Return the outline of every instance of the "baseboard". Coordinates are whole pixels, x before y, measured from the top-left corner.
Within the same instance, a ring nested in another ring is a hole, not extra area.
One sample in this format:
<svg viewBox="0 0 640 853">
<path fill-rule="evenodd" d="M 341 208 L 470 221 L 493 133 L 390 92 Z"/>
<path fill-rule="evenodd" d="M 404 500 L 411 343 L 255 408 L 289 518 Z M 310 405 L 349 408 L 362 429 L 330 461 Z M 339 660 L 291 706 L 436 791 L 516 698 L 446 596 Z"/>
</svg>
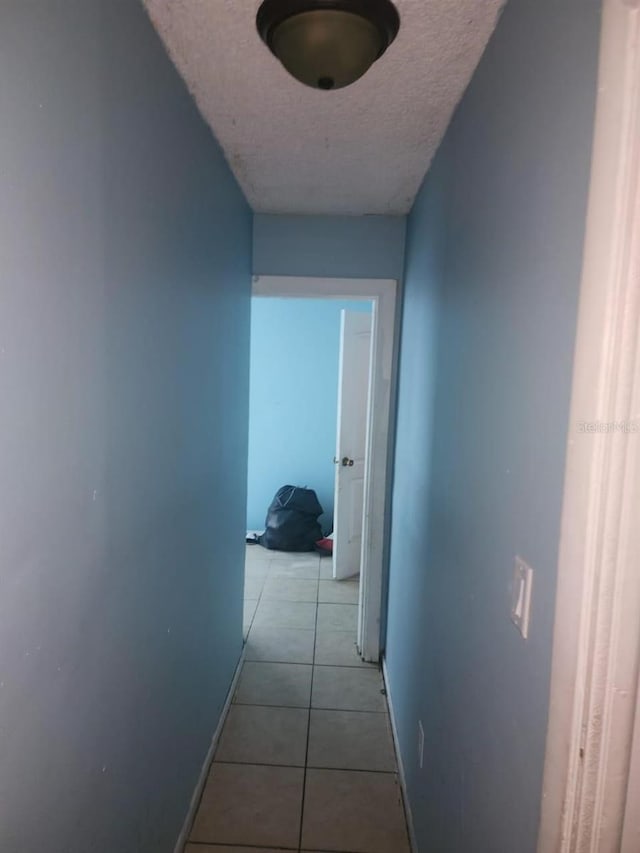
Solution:
<svg viewBox="0 0 640 853">
<path fill-rule="evenodd" d="M 409 840 L 412 853 L 418 853 L 418 849 L 415 834 L 410 802 L 409 800 L 403 763 L 399 742 L 392 696 L 390 688 L 386 664 L 386 659 L 383 655 L 382 662 L 382 670 L 390 719 L 395 750 L 398 768 L 398 774 L 403 798 L 405 813 L 409 835 Z"/>
<path fill-rule="evenodd" d="M 179 835 L 173 853 L 182 853 L 187 843 L 189 836 L 203 792 L 219 739 L 231 705 L 244 660 L 246 643 L 243 648 L 228 692 L 221 712 L 218 724 L 215 730 L 190 802 L 183 826 Z"/>
</svg>

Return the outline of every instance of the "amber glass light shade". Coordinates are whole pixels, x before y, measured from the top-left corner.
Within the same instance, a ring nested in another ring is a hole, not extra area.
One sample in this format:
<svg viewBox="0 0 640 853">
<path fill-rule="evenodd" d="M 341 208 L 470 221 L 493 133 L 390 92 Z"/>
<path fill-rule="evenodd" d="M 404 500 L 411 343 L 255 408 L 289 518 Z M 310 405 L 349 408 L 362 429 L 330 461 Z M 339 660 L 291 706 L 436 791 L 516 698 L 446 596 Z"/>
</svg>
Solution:
<svg viewBox="0 0 640 853">
<path fill-rule="evenodd" d="M 398 13 L 390 0 L 265 0 L 259 10 L 256 23 L 261 36 L 270 49 L 292 76 L 308 86 L 325 90 L 338 89 L 349 85 L 359 79 L 384 52 L 397 33 L 399 26 Z"/>
</svg>

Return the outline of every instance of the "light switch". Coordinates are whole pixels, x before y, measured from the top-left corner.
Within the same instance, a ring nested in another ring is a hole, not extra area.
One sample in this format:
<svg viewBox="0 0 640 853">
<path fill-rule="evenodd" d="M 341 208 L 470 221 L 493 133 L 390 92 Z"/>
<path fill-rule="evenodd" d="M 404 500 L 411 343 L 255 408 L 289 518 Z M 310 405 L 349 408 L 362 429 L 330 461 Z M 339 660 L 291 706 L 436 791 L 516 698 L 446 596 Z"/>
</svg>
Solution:
<svg viewBox="0 0 640 853">
<path fill-rule="evenodd" d="M 512 587 L 511 619 L 526 640 L 528 636 L 532 588 L 533 570 L 520 557 L 516 557 L 515 564 Z"/>
</svg>

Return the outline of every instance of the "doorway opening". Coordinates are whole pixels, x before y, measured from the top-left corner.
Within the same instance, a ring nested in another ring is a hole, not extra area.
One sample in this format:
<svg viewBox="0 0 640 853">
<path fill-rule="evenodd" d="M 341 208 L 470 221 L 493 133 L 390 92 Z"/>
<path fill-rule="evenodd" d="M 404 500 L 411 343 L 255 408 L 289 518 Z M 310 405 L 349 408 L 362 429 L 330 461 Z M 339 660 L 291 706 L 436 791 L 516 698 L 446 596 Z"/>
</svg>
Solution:
<svg viewBox="0 0 640 853">
<path fill-rule="evenodd" d="M 268 550 L 259 545 L 248 544 L 245 578 L 245 640 L 250 630 L 257 635 L 276 625 L 291 632 L 291 641 L 301 642 L 305 637 L 299 632 L 315 628 L 316 604 L 318 625 L 326 623 L 327 631 L 352 631 L 351 654 L 371 663 L 379 661 L 384 543 L 387 514 L 387 476 L 391 378 L 393 366 L 396 282 L 391 280 L 327 279 L 257 276 L 253 281 L 251 408 L 247 526 L 248 538 L 264 529 L 266 512 L 277 489 L 285 485 L 314 489 L 324 510 L 319 520 L 323 535 L 333 539 L 333 556 Z"/>
</svg>

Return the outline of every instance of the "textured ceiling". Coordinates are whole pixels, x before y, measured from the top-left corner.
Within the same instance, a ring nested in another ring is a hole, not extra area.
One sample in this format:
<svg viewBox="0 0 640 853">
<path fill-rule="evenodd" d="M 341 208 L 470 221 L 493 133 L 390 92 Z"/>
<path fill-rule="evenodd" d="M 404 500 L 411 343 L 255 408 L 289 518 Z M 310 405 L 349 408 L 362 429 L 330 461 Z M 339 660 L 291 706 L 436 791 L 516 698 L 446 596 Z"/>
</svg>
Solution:
<svg viewBox="0 0 640 853">
<path fill-rule="evenodd" d="M 293 80 L 258 38 L 254 19 L 261 0 L 145 0 L 145 5 L 172 58 L 221 145 L 231 167 L 255 212 L 315 214 L 405 214 L 409 208 L 458 102 L 492 32 L 504 0 L 395 0 L 401 17 L 400 34 L 381 59 L 353 86 L 326 93 L 309 88 Z"/>
</svg>

